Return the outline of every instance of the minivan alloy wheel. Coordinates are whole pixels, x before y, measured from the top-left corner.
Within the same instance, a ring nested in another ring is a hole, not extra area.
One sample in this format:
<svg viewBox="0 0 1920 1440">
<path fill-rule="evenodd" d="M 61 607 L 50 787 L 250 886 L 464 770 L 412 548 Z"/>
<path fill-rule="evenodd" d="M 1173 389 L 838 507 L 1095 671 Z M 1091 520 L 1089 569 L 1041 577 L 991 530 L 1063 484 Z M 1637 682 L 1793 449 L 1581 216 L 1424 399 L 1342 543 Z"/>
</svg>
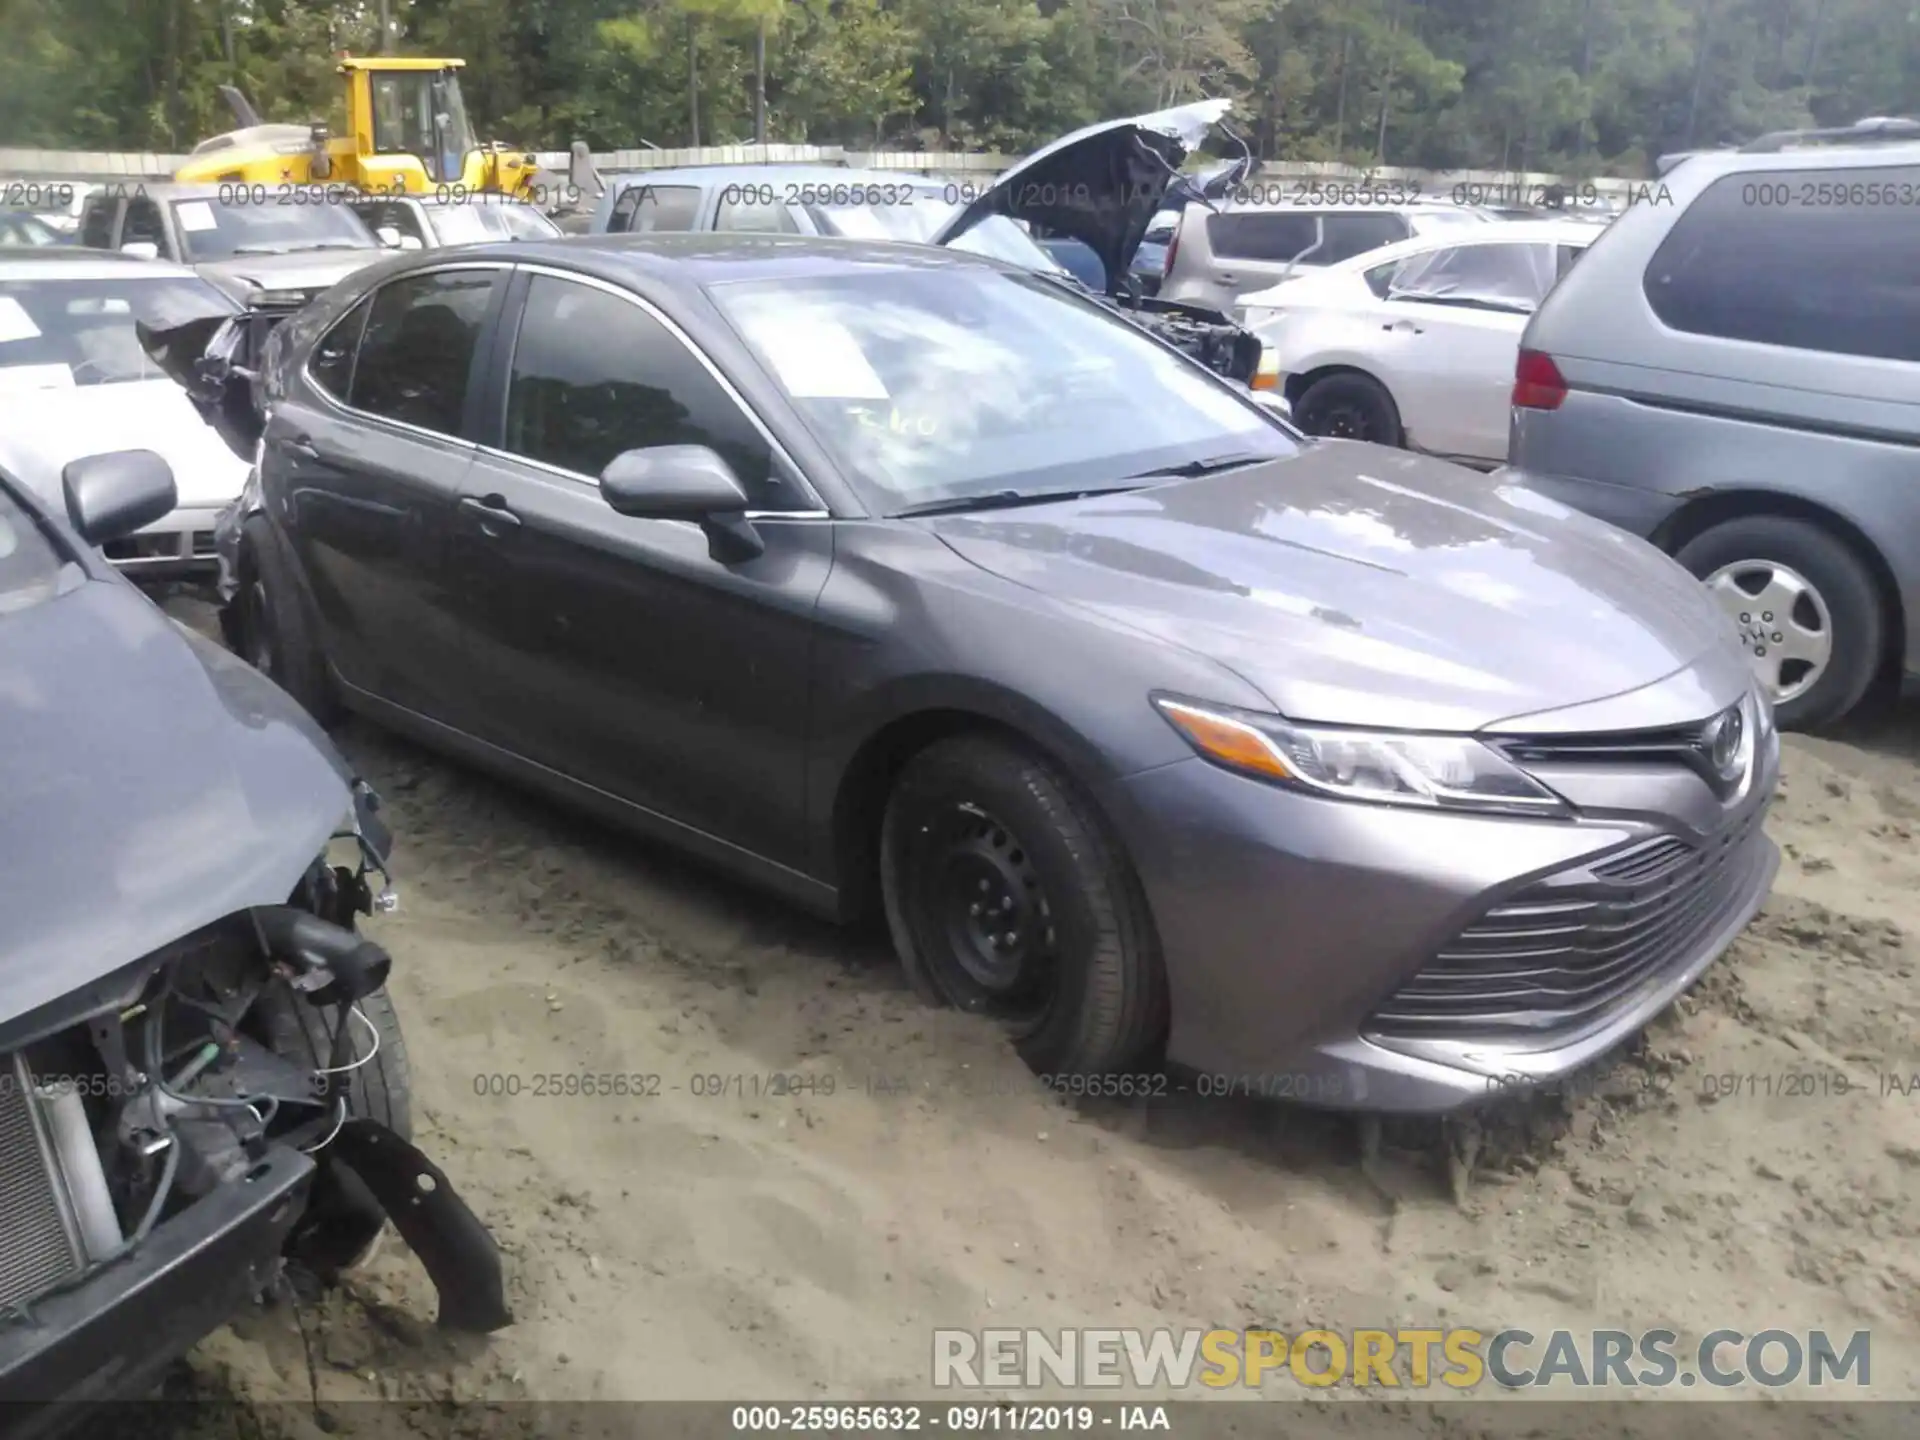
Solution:
<svg viewBox="0 0 1920 1440">
<path fill-rule="evenodd" d="M 1804 576 L 1778 561 L 1753 559 L 1722 565 L 1705 578 L 1709 591 L 1737 625 L 1757 676 L 1768 686 L 1776 704 L 1788 703 L 1811 690 L 1825 674 L 1832 655 L 1833 625 L 1829 607 L 1817 588 Z"/>
</svg>

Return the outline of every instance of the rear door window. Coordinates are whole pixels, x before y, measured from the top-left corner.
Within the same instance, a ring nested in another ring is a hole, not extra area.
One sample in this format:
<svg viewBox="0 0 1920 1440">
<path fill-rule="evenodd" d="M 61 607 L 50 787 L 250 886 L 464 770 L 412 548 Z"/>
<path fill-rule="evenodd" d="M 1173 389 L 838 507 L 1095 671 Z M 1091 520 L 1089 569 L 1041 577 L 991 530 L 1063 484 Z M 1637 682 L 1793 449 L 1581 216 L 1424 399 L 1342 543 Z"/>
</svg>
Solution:
<svg viewBox="0 0 1920 1440">
<path fill-rule="evenodd" d="M 82 246 L 99 249 L 112 249 L 115 218 L 120 203 L 117 197 L 101 195 L 89 200 L 84 210 L 80 230 L 80 242 Z"/>
<path fill-rule="evenodd" d="M 137 196 L 129 200 L 119 243 L 123 248 L 130 243 L 143 242 L 153 244 L 159 257 L 171 260 L 178 258 L 166 232 L 166 226 L 158 204 L 149 197 Z"/>
<path fill-rule="evenodd" d="M 1704 190 L 1675 224 L 1649 264 L 1642 284 L 1654 313 L 1666 325 L 1681 332 L 1817 352 L 1914 362 L 1920 360 L 1920 166 L 1754 172 L 1724 177 Z"/>
<path fill-rule="evenodd" d="M 1396 215 L 1378 212 L 1348 214 L 1329 214 L 1322 217 L 1322 246 L 1311 258 L 1315 263 L 1334 264 L 1408 237 L 1408 232 L 1404 221 Z"/>
<path fill-rule="evenodd" d="M 624 189 L 615 204 L 607 226 L 610 232 L 623 233 L 684 232 L 696 228 L 701 207 L 702 191 L 696 186 L 658 186 L 642 183 Z"/>
<path fill-rule="evenodd" d="M 1556 247 L 1543 244 L 1506 243 L 1449 247 L 1405 260 L 1391 278 L 1389 298 L 1529 313 L 1535 309 L 1558 277 Z"/>
<path fill-rule="evenodd" d="M 382 287 L 374 297 L 351 376 L 350 403 L 355 409 L 445 435 L 460 436 L 475 350 L 500 271 L 464 268 L 403 277 Z"/>
<path fill-rule="evenodd" d="M 750 186 L 729 187 L 722 191 L 714 229 L 724 232 L 797 234 L 801 231 L 786 205 L 776 199 L 770 200 Z"/>
<path fill-rule="evenodd" d="M 1311 213 L 1255 211 L 1210 214 L 1206 220 L 1209 245 L 1215 258 L 1226 260 L 1249 260 L 1282 263 L 1294 260 L 1316 244 L 1319 237 L 1317 216 Z"/>
</svg>

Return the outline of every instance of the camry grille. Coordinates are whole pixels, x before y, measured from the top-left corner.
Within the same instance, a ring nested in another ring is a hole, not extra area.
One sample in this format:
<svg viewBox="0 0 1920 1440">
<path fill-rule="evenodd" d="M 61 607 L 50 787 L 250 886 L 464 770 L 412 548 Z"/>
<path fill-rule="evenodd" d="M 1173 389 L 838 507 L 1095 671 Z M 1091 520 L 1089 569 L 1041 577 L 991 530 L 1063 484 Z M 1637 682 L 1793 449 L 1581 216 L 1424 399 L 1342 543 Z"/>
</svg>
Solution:
<svg viewBox="0 0 1920 1440">
<path fill-rule="evenodd" d="M 1737 910 L 1765 856 L 1762 807 L 1725 832 L 1698 844 L 1670 834 L 1638 843 L 1539 880 L 1486 911 L 1378 1009 L 1364 1030 L 1384 1038 L 1461 1038 L 1574 1031 L 1601 1017 L 1635 989 L 1654 977 L 1685 968 Z"/>
</svg>

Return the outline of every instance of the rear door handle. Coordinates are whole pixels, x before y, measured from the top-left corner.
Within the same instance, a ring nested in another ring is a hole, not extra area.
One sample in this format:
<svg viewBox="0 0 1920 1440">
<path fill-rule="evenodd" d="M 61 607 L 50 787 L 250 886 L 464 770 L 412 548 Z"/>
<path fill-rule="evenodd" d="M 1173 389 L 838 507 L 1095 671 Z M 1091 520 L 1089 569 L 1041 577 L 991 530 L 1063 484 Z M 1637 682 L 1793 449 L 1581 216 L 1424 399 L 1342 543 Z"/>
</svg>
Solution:
<svg viewBox="0 0 1920 1440">
<path fill-rule="evenodd" d="M 1403 320 L 1383 324 L 1382 329 L 1388 332 L 1405 332 L 1418 335 L 1424 333 L 1423 328 L 1409 321 Z"/>
<path fill-rule="evenodd" d="M 519 528 L 522 522 L 507 506 L 502 496 L 490 495 L 483 498 L 465 497 L 459 501 L 458 510 L 489 537 L 498 538 Z"/>
</svg>

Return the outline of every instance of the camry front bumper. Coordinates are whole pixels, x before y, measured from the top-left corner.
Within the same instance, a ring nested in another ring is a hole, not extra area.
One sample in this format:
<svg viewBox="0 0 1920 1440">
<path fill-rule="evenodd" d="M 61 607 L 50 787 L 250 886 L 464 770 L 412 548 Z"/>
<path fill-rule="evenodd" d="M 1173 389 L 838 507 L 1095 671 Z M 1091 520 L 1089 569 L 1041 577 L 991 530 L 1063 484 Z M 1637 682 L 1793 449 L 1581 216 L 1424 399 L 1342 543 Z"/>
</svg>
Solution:
<svg viewBox="0 0 1920 1440">
<path fill-rule="evenodd" d="M 1162 940 L 1172 1011 L 1168 1058 L 1212 1078 L 1210 1090 L 1295 1098 L 1334 1108 L 1397 1113 L 1452 1112 L 1517 1085 L 1550 1084 L 1622 1045 L 1698 978 L 1760 908 L 1779 862 L 1762 824 L 1777 776 L 1777 740 L 1767 739 L 1743 799 L 1724 807 L 1692 776 L 1637 772 L 1589 775 L 1574 821 L 1454 813 L 1317 798 L 1230 773 L 1196 757 L 1112 783 L 1104 797 L 1136 862 Z M 1558 777 L 1555 788 L 1579 788 L 1579 777 Z"/>
</svg>

